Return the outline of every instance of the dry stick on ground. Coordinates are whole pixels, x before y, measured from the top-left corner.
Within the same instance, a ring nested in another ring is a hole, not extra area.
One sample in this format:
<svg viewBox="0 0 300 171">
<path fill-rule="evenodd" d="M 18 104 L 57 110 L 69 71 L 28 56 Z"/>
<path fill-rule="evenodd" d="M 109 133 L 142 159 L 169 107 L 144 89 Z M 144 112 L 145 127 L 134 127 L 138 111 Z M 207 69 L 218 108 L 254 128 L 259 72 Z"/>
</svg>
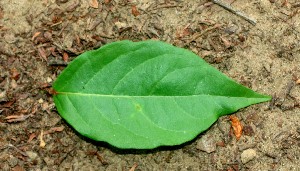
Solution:
<svg viewBox="0 0 300 171">
<path fill-rule="evenodd" d="M 244 19 L 250 23 L 254 25 L 256 25 L 256 21 L 253 19 L 247 16 L 243 13 L 235 9 L 229 5 L 225 3 L 220 0 L 212 0 L 212 2 L 220 6 L 233 13 L 239 16 Z"/>
<path fill-rule="evenodd" d="M 171 8 L 180 7 L 184 7 L 182 5 L 178 5 L 174 4 L 176 5 L 170 4 L 166 4 L 164 5 L 158 6 L 155 8 L 148 10 L 151 11 L 163 8 Z"/>
<path fill-rule="evenodd" d="M 221 24 L 216 24 L 212 27 L 208 28 L 202 32 L 200 33 L 195 33 L 192 37 L 191 39 L 186 42 L 185 46 L 189 45 L 192 41 L 194 41 L 206 33 L 217 28 L 221 27 L 223 25 Z"/>
<path fill-rule="evenodd" d="M 7 148 L 12 148 L 16 150 L 16 151 L 24 156 L 28 157 L 28 155 L 26 153 L 19 149 L 15 146 L 11 144 L 7 144 L 6 147 L 6 148 L 9 147 Z"/>
</svg>

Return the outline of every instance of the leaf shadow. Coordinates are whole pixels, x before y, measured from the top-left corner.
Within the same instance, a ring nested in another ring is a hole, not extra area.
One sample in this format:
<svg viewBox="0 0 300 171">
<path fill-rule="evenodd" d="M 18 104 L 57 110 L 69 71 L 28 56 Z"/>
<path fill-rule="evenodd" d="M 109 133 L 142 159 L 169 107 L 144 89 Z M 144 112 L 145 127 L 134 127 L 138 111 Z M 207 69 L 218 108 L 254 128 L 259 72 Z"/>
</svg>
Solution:
<svg viewBox="0 0 300 171">
<path fill-rule="evenodd" d="M 94 145 L 98 147 L 96 148 L 106 148 L 117 154 L 149 154 L 164 151 L 173 151 L 181 149 L 187 147 L 191 145 L 203 134 L 206 134 L 204 133 L 206 132 L 202 133 L 190 141 L 184 143 L 179 145 L 169 146 L 160 146 L 153 149 L 123 149 L 113 146 L 106 142 L 100 141 L 96 141 L 83 136 L 79 134 L 77 134 L 81 139 Z"/>
</svg>

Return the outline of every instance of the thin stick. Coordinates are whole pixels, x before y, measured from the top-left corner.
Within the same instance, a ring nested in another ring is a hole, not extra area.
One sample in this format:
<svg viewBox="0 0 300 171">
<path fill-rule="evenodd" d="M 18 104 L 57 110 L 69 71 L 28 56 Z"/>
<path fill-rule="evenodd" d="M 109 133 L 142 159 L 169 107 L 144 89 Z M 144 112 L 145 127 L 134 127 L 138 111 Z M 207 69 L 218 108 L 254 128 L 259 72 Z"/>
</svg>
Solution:
<svg viewBox="0 0 300 171">
<path fill-rule="evenodd" d="M 194 41 L 203 35 L 210 31 L 220 27 L 223 25 L 221 24 L 216 24 L 212 27 L 208 28 L 202 32 L 200 33 L 195 33 L 190 40 L 188 40 L 185 44 L 185 46 L 189 45 L 192 41 Z"/>
<path fill-rule="evenodd" d="M 162 5 L 155 8 L 148 10 L 151 11 L 163 8 L 170 8 L 183 7 L 182 5 L 178 5 L 168 4 L 164 4 L 166 5 Z"/>
<path fill-rule="evenodd" d="M 70 63 L 68 62 L 64 62 L 66 61 L 53 59 L 51 60 L 52 59 L 48 60 L 48 66 L 66 66 Z"/>
<path fill-rule="evenodd" d="M 220 0 L 212 0 L 212 2 L 222 7 L 231 12 L 244 19 L 253 25 L 256 25 L 256 20 L 251 18 L 247 16 L 243 13 L 235 9 L 229 5 L 225 3 Z"/>
<path fill-rule="evenodd" d="M 18 152 L 24 156 L 28 157 L 28 155 L 24 152 L 13 145 L 11 144 L 7 144 L 6 147 L 9 147 L 14 149 Z"/>
</svg>

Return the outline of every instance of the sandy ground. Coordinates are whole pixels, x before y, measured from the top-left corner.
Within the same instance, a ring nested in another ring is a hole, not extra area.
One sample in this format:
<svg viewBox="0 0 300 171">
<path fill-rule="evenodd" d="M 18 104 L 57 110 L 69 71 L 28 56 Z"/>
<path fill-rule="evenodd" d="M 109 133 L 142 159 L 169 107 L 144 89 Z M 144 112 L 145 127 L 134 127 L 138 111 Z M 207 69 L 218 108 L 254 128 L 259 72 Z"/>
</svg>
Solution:
<svg viewBox="0 0 300 171">
<path fill-rule="evenodd" d="M 300 3 L 296 0 L 246 0 L 224 1 L 257 21 L 256 26 L 217 5 L 204 0 L 140 0 L 104 0 L 95 5 L 92 0 L 0 0 L 0 168 L 5 171 L 38 170 L 185 170 L 225 170 L 229 171 L 248 170 L 300 170 L 300 112 L 299 108 L 300 92 Z M 58 115 L 51 96 L 47 91 L 60 72 L 65 68 L 66 64 L 84 51 L 97 48 L 107 43 L 124 39 L 137 40 L 158 39 L 191 50 L 234 80 L 261 93 L 272 95 L 274 99 L 269 103 L 264 103 L 245 108 L 234 114 L 242 121 L 245 129 L 241 138 L 238 142 L 230 131 L 230 122 L 227 116 L 222 117 L 208 130 L 189 143 L 176 147 L 161 148 L 147 151 L 125 150 L 116 149 L 104 143 L 91 141 L 79 135 Z M 216 148 L 210 153 L 200 150 L 198 145 L 208 139 Z M 45 144 L 41 144 L 41 132 Z"/>
</svg>

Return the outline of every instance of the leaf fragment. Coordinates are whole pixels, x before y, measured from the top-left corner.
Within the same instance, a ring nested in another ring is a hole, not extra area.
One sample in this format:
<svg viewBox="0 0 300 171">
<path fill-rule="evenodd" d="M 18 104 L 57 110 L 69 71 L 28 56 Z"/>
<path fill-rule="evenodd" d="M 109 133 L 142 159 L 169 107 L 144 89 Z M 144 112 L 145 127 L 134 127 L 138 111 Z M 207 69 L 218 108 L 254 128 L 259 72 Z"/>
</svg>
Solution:
<svg viewBox="0 0 300 171">
<path fill-rule="evenodd" d="M 92 8 L 96 8 L 96 10 L 99 6 L 98 0 L 90 0 L 90 5 Z"/>
<path fill-rule="evenodd" d="M 132 13 L 136 18 L 139 14 L 140 16 L 140 13 L 135 5 L 133 5 L 132 8 Z"/>
<path fill-rule="evenodd" d="M 234 133 L 234 136 L 235 134 L 237 140 L 239 140 L 242 135 L 243 130 L 243 126 L 237 117 L 233 115 L 232 115 L 229 117 L 231 121 L 231 125 L 233 129 Z"/>
<path fill-rule="evenodd" d="M 65 51 L 63 54 L 63 60 L 64 62 L 68 62 L 69 56 Z"/>
<path fill-rule="evenodd" d="M 54 127 L 49 130 L 45 131 L 44 134 L 44 135 L 49 134 L 51 134 L 55 132 L 60 132 L 64 130 L 64 126 L 60 126 L 58 127 Z"/>
<path fill-rule="evenodd" d="M 29 135 L 29 140 L 28 138 L 27 143 L 29 143 L 36 137 L 38 136 L 34 133 L 33 133 Z"/>
</svg>

